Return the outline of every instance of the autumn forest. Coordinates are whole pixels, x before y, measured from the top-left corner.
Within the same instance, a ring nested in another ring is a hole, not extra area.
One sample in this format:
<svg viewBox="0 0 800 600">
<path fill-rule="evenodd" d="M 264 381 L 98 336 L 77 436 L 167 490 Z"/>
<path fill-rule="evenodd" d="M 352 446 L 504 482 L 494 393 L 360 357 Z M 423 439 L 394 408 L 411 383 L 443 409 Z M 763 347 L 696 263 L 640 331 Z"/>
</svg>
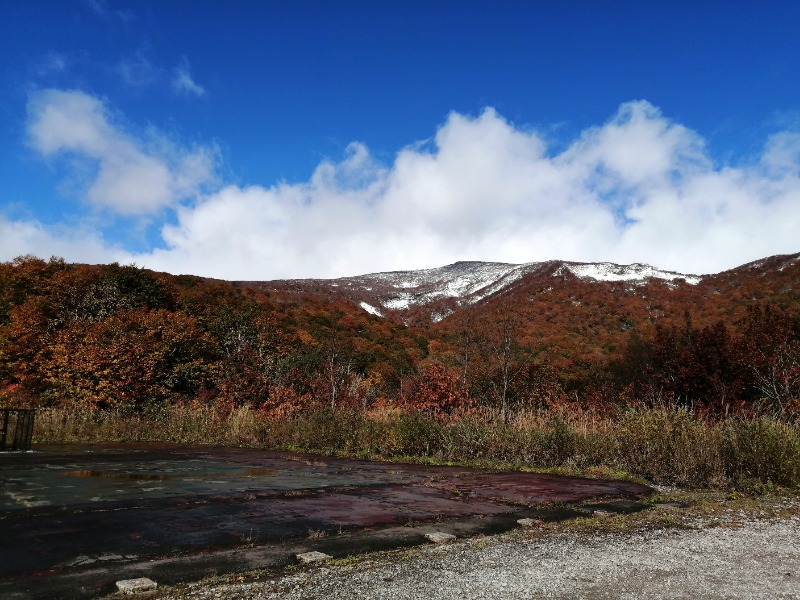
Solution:
<svg viewBox="0 0 800 600">
<path fill-rule="evenodd" d="M 520 280 L 481 301 L 463 306 L 438 322 L 402 311 L 376 316 L 336 291 L 336 283 L 294 282 L 288 290 L 275 283 L 244 284 L 152 272 L 132 265 L 82 265 L 25 256 L 0 265 L 0 405 L 38 408 L 33 443 L 151 441 L 235 445 L 384 459 L 476 464 L 497 468 L 554 468 L 582 474 L 633 477 L 663 484 L 760 490 L 800 485 L 800 306 L 795 290 L 800 271 L 795 257 L 777 257 L 704 279 L 698 286 L 650 281 L 638 286 L 554 276 L 557 267 Z"/>
<path fill-rule="evenodd" d="M 229 407 L 246 406 L 271 415 L 287 415 L 321 406 L 394 409 L 450 418 L 475 408 L 490 408 L 504 421 L 513 411 L 574 403 L 599 410 L 623 404 L 671 402 L 715 415 L 766 409 L 794 416 L 800 409 L 800 301 L 784 281 L 774 292 L 761 275 L 761 288 L 747 300 L 738 288 L 709 307 L 653 281 L 650 300 L 632 299 L 596 284 L 575 281 L 537 302 L 524 301 L 522 293 L 511 290 L 472 310 L 464 310 L 436 325 L 406 326 L 391 319 L 372 316 L 351 303 L 306 291 L 288 294 L 188 276 L 173 276 L 121 265 L 94 266 L 66 264 L 63 260 L 23 257 L 0 265 L 0 395 L 4 403 L 141 410 L 158 403 L 190 403 Z M 662 318 L 652 319 L 654 303 Z"/>
</svg>

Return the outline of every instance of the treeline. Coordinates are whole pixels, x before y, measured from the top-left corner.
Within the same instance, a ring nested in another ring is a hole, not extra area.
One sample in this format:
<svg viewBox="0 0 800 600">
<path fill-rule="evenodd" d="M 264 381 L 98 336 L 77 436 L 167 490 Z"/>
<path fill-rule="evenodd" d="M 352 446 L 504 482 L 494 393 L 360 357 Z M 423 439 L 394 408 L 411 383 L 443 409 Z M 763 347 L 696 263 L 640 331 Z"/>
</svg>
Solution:
<svg viewBox="0 0 800 600">
<path fill-rule="evenodd" d="M 621 349 L 589 359 L 578 357 L 556 366 L 547 359 L 548 339 L 533 340 L 520 334 L 526 327 L 514 304 L 509 303 L 464 323 L 450 332 L 448 351 L 439 355 L 460 374 L 466 395 L 496 408 L 504 421 L 514 411 L 568 406 L 608 413 L 624 406 L 684 408 L 711 416 L 768 413 L 788 416 L 800 414 L 800 312 L 775 305 L 754 303 L 748 306 L 744 317 L 730 323 L 720 320 L 711 325 L 697 326 L 687 311 L 680 325 L 653 325 L 644 333 L 632 327 Z"/>
<path fill-rule="evenodd" d="M 222 408 L 245 405 L 276 413 L 290 413 L 305 407 L 373 402 L 379 398 L 396 397 L 427 353 L 427 339 L 406 328 L 362 314 L 345 306 L 325 305 L 309 299 L 286 303 L 263 292 L 247 291 L 226 283 L 185 276 L 175 277 L 115 264 L 104 266 L 73 265 L 56 258 L 45 261 L 28 255 L 0 265 L 0 397 L 5 402 L 22 402 L 44 406 L 73 405 L 90 408 L 130 408 L 138 410 L 166 403 L 214 403 Z"/>
<path fill-rule="evenodd" d="M 747 316 L 730 325 L 721 321 L 705 327 L 695 326 L 687 312 L 682 326 L 657 327 L 653 336 L 645 340 L 633 333 L 621 357 L 611 360 L 607 373 L 607 380 L 612 387 L 625 393 L 630 398 L 644 399 L 653 404 L 666 404 L 694 408 L 712 415 L 721 415 L 768 411 L 786 415 L 800 415 L 800 314 L 777 306 L 753 304 L 748 307 Z"/>
<path fill-rule="evenodd" d="M 324 407 L 426 413 L 437 419 L 488 407 L 504 422 L 517 412 L 570 406 L 602 411 L 634 404 L 685 406 L 712 416 L 768 410 L 791 416 L 800 413 L 800 316 L 796 310 L 753 303 L 744 318 L 697 327 L 688 313 L 680 325 L 656 326 L 644 332 L 632 326 L 625 346 L 613 352 L 555 362 L 548 360 L 548 340 L 534 338 L 513 301 L 459 320 L 460 326 L 439 332 L 411 328 L 369 315 L 352 304 L 324 303 L 310 296 L 288 297 L 195 277 L 159 274 L 133 266 L 72 265 L 56 258 L 45 261 L 28 255 L 0 265 L 0 403 L 143 411 L 164 405 L 213 406 L 223 411 L 245 406 L 277 418 Z"/>
</svg>

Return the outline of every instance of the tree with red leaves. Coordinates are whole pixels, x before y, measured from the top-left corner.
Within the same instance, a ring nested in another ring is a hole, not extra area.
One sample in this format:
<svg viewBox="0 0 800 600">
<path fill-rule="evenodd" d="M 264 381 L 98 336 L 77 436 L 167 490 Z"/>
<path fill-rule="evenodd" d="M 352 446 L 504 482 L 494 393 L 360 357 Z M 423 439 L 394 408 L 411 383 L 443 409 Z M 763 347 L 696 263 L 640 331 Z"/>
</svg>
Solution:
<svg viewBox="0 0 800 600">
<path fill-rule="evenodd" d="M 457 376 L 441 364 L 435 363 L 429 366 L 421 373 L 414 380 L 406 400 L 406 407 L 412 411 L 424 412 L 438 419 L 444 419 L 469 406 L 470 402 Z"/>
<path fill-rule="evenodd" d="M 747 316 L 740 322 L 741 336 L 741 359 L 752 378 L 752 385 L 760 400 L 766 401 L 780 412 L 794 412 L 800 410 L 800 315 L 767 304 L 765 308 L 756 305 L 749 308 Z"/>
</svg>

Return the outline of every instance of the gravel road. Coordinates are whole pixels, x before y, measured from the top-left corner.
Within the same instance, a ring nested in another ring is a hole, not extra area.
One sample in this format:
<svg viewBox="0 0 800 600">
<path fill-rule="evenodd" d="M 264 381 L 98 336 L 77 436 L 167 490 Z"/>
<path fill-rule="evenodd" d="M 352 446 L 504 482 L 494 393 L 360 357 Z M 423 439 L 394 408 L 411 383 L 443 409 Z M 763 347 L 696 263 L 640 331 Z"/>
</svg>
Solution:
<svg viewBox="0 0 800 600">
<path fill-rule="evenodd" d="M 192 585 L 182 590 L 174 590 L 158 598 L 210 600 L 257 599 L 460 599 L 529 599 L 533 598 L 634 599 L 676 598 L 745 599 L 800 599 L 800 518 L 795 514 L 778 519 L 760 520 L 749 517 L 697 524 L 697 529 L 660 528 L 635 532 L 527 530 L 489 538 L 479 538 L 407 551 L 381 554 L 352 562 L 304 568 L 271 579 L 240 584 Z"/>
</svg>

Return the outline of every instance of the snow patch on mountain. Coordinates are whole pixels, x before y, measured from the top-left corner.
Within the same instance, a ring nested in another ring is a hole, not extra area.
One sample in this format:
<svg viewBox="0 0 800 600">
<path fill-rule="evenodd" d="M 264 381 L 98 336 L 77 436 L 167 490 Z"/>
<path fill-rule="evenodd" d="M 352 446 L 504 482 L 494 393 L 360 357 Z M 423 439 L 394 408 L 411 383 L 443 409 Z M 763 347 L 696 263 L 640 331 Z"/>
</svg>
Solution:
<svg viewBox="0 0 800 600">
<path fill-rule="evenodd" d="M 629 265 L 619 265 L 611 263 L 567 263 L 554 274 L 563 274 L 563 269 L 568 270 L 577 277 L 585 280 L 589 279 L 597 281 L 629 281 L 642 286 L 651 278 L 660 279 L 671 282 L 677 279 L 682 279 L 691 285 L 696 285 L 703 279 L 699 276 L 682 274 L 674 272 L 660 270 L 646 264 L 636 263 Z"/>
<path fill-rule="evenodd" d="M 404 311 L 416 306 L 426 306 L 444 299 L 455 299 L 457 305 L 473 304 L 506 288 L 526 275 L 558 266 L 552 276 L 562 276 L 568 272 L 581 279 L 593 281 L 629 282 L 633 286 L 645 285 L 649 278 L 663 279 L 672 286 L 680 285 L 682 280 L 693 286 L 701 281 L 701 277 L 660 270 L 645 264 L 620 265 L 607 263 L 536 262 L 519 264 L 480 262 L 458 262 L 444 267 L 422 270 L 387 272 L 364 275 L 347 279 L 347 287 L 352 290 L 375 291 L 380 307 L 394 311 Z M 446 317 L 452 310 L 432 309 L 431 319 L 437 321 Z"/>
<path fill-rule="evenodd" d="M 508 289 L 523 277 L 534 277 L 541 280 L 538 286 L 545 292 L 549 287 L 540 285 L 550 278 L 569 276 L 592 282 L 625 282 L 625 288 L 630 292 L 653 279 L 663 280 L 672 290 L 686 284 L 697 285 L 703 277 L 661 270 L 645 264 L 620 265 L 611 263 L 580 263 L 554 260 L 519 264 L 491 262 L 464 261 L 437 268 L 405 271 L 383 272 L 329 280 L 284 280 L 279 289 L 303 289 L 307 286 L 335 291 L 359 305 L 365 312 L 385 318 L 385 311 L 408 313 L 419 307 L 434 323 L 442 320 L 460 308 L 474 304 Z M 799 255 L 793 255 L 785 258 L 795 261 Z"/>
<path fill-rule="evenodd" d="M 413 271 L 405 271 L 378 273 L 352 278 L 353 283 L 363 289 L 367 284 L 376 286 L 377 281 L 387 287 L 387 293 L 381 294 L 380 306 L 390 310 L 405 310 L 413 306 L 425 305 L 440 299 L 451 298 L 473 302 L 479 298 L 473 296 L 490 285 L 496 283 L 521 266 L 503 263 L 459 262 L 444 267 Z"/>
<path fill-rule="evenodd" d="M 778 269 L 779 271 L 783 271 L 788 267 L 789 267 L 799 262 L 800 262 L 800 256 L 796 256 L 792 258 L 791 258 L 783 263 Z"/>
<path fill-rule="evenodd" d="M 508 272 L 490 285 L 482 288 L 478 294 L 474 294 L 469 300 L 469 303 L 474 303 L 492 295 L 509 286 L 524 276 L 544 268 L 548 263 L 525 263 L 527 264 L 518 265 L 512 270 Z"/>
<path fill-rule="evenodd" d="M 405 310 L 411 307 L 412 303 L 412 296 L 409 294 L 403 294 L 381 302 L 382 306 L 390 310 Z"/>
<path fill-rule="evenodd" d="M 431 322 L 437 323 L 441 321 L 445 318 L 455 313 L 454 310 L 447 309 L 442 312 L 433 311 L 431 314 Z"/>
<path fill-rule="evenodd" d="M 471 294 L 485 287 L 520 266 L 502 263 L 459 262 L 444 267 L 414 271 L 404 271 L 380 273 L 362 276 L 358 279 L 367 279 L 378 280 L 397 288 L 405 290 L 417 290 L 424 294 L 432 287 L 437 288 L 431 292 L 440 297 L 463 297 Z"/>
<path fill-rule="evenodd" d="M 362 309 L 369 313 L 382 318 L 383 315 L 380 310 L 367 303 L 362 301 L 360 305 Z"/>
</svg>

